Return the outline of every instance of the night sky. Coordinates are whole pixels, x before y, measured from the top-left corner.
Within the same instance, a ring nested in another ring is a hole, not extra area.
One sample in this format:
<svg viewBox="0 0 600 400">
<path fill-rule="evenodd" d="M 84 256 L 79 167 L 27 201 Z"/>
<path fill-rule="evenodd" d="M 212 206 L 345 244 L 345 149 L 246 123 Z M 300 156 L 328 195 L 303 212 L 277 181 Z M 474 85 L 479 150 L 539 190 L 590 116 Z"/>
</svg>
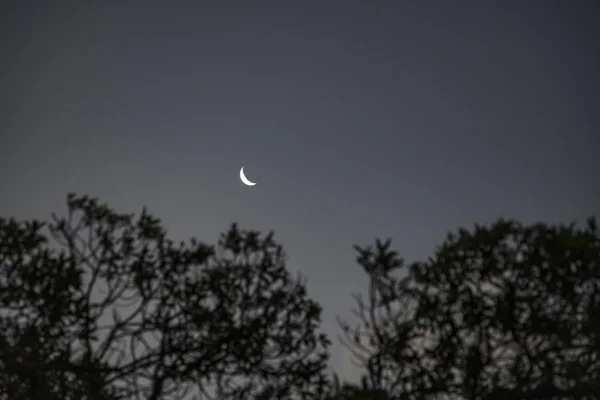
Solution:
<svg viewBox="0 0 600 400">
<path fill-rule="evenodd" d="M 571 222 L 600 212 L 600 75 L 600 4 L 596 1 L 489 1 L 409 1 L 195 2 L 162 2 L 163 6 L 123 1 L 83 2 L 2 1 L 0 28 L 0 216 L 47 219 L 52 211 L 64 213 L 66 192 L 73 191 L 101 198 L 120 212 L 139 212 L 144 205 L 163 222 L 173 239 L 196 237 L 211 243 L 235 221 L 244 229 L 273 230 L 290 255 L 289 268 L 308 276 L 309 294 L 325 306 L 323 327 L 335 341 L 331 366 L 351 377 L 345 353 L 335 339 L 337 315 L 351 317 L 352 293 L 366 287 L 366 278 L 355 262 L 352 244 L 369 245 L 377 237 L 392 237 L 397 250 L 408 262 L 427 257 L 449 230 L 502 217 L 532 221 Z M 245 187 L 237 175 L 242 166 L 257 186 Z"/>
</svg>

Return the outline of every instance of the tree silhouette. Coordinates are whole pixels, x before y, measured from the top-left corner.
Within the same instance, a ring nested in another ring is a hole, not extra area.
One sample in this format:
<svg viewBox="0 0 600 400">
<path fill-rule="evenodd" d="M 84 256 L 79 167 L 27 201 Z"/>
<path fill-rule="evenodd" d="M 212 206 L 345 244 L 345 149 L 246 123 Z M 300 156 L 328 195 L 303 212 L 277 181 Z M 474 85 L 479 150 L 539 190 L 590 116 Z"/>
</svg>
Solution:
<svg viewBox="0 0 600 400">
<path fill-rule="evenodd" d="M 35 221 L 18 222 L 13 219 L 0 219 L 0 398 L 13 400 L 28 399 L 75 399 L 79 400 L 150 399 L 216 398 L 221 399 L 312 399 L 321 397 L 326 389 L 327 338 L 317 332 L 321 310 L 319 305 L 308 298 L 302 280 L 293 278 L 285 268 L 285 254 L 271 233 L 265 237 L 254 231 L 242 231 L 234 224 L 214 247 L 196 241 L 176 243 L 168 238 L 159 221 L 145 211 L 138 216 L 117 213 L 95 199 L 69 194 L 67 216 L 47 224 Z"/>
<path fill-rule="evenodd" d="M 594 219 L 590 219 L 585 227 L 539 224 L 524 226 L 513 221 L 501 220 L 488 227 L 477 226 L 471 231 L 462 229 L 456 234 L 451 234 L 428 261 L 406 265 L 390 247 L 390 242 L 377 241 L 375 247 L 357 248 L 359 262 L 368 274 L 370 281 L 369 300 L 365 302 L 358 298 L 358 325 L 355 329 L 342 322 L 345 343 L 353 349 L 366 368 L 365 386 L 384 391 L 392 399 L 600 399 L 600 233 Z M 407 273 L 404 279 L 397 278 L 403 271 Z"/>
</svg>

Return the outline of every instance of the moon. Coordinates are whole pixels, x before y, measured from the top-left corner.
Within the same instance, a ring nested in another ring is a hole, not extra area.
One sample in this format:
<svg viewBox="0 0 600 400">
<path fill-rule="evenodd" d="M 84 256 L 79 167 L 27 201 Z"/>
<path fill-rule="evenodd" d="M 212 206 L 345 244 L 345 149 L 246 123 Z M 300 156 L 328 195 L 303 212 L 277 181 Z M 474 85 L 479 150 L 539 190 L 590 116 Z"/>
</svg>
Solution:
<svg viewBox="0 0 600 400">
<path fill-rule="evenodd" d="M 256 183 L 251 181 L 248 179 L 247 178 L 244 173 L 244 167 L 242 167 L 239 174 L 241 180 L 244 184 L 248 186 L 252 186 L 256 185 Z"/>
</svg>

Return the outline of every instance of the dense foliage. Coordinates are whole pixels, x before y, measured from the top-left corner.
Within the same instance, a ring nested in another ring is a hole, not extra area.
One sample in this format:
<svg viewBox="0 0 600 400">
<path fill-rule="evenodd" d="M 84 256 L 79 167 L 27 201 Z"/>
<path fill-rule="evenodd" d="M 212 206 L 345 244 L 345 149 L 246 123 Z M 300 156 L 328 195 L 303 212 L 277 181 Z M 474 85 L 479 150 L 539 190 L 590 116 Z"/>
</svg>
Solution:
<svg viewBox="0 0 600 400">
<path fill-rule="evenodd" d="M 346 342 L 366 365 L 365 386 L 374 389 L 384 389 L 392 399 L 600 399 L 600 231 L 592 218 L 585 227 L 536 225 L 523 226 L 516 222 L 501 220 L 489 227 L 476 226 L 472 232 L 462 229 L 456 234 L 451 234 L 428 261 L 406 265 L 390 247 L 390 242 L 377 242 L 375 247 L 359 248 L 358 262 L 368 274 L 370 282 L 368 301 L 358 300 L 358 314 L 361 322 L 355 329 L 345 326 Z M 394 277 L 394 271 L 406 269 L 408 279 L 400 280 Z"/>
<path fill-rule="evenodd" d="M 0 218 L 0 400 L 111 400 L 230 399 L 375 400 L 600 399 L 600 232 L 593 218 L 584 226 L 523 225 L 505 220 L 450 235 L 427 261 L 407 264 L 391 247 L 391 241 L 376 241 L 375 246 L 358 247 L 357 262 L 369 278 L 365 296 L 356 295 L 356 326 L 341 321 L 344 342 L 366 369 L 360 384 L 328 378 L 328 338 L 319 332 L 321 307 L 307 296 L 305 283 L 287 272 L 283 247 L 269 234 L 241 230 L 234 224 L 213 246 L 193 240 L 178 244 L 168 238 L 160 222 L 144 210 L 141 215 L 119 214 L 95 199 L 69 195 L 67 217 L 54 217 L 51 223 Z"/>
<path fill-rule="evenodd" d="M 94 199 L 70 195 L 68 201 L 68 216 L 47 224 L 0 219 L 0 384 L 3 399 L 179 399 L 190 393 L 211 393 L 222 399 L 275 398 L 315 398 L 323 386 L 328 340 L 316 331 L 320 321 L 320 305 L 307 298 L 304 283 L 292 278 L 285 268 L 285 254 L 270 234 L 263 238 L 256 232 L 239 230 L 235 225 L 222 236 L 216 248 L 193 240 L 189 243 L 175 243 L 167 238 L 159 222 L 145 211 L 138 217 L 116 213 Z"/>
</svg>

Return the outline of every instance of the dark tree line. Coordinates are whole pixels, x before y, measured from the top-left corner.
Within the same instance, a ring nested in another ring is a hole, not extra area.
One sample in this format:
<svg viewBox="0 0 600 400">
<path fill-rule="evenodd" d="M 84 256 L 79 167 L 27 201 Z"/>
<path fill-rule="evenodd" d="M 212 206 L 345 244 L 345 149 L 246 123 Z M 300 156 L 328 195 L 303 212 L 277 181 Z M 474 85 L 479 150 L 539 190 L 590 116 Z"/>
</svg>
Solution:
<svg viewBox="0 0 600 400">
<path fill-rule="evenodd" d="M 351 324 L 340 320 L 343 341 L 366 371 L 360 384 L 344 382 L 327 370 L 329 340 L 320 330 L 321 306 L 307 296 L 304 280 L 287 272 L 283 248 L 270 234 L 242 230 L 233 224 L 214 247 L 194 240 L 178 243 L 169 239 L 160 221 L 144 211 L 139 215 L 120 214 L 93 198 L 68 195 L 68 213 L 47 223 L 0 218 L 0 400 L 232 399 L 348 400 L 511 399 L 600 399 L 600 233 L 593 218 L 584 226 L 523 225 L 505 220 L 450 235 L 426 262 L 405 263 L 386 240 L 369 247 L 355 247 L 368 284 L 364 296 L 356 296 L 355 319 Z"/>
<path fill-rule="evenodd" d="M 221 237 L 217 248 L 193 240 L 189 243 L 173 243 L 157 220 L 144 211 L 139 217 L 117 213 L 92 198 L 69 196 L 69 214 L 46 226 L 36 222 L 20 223 L 10 219 L 0 221 L 1 276 L 0 297 L 0 333 L 2 342 L 0 383 L 7 399 L 180 399 L 191 393 L 210 392 L 223 399 L 274 398 L 308 398 L 320 395 L 319 388 L 324 387 L 327 339 L 317 332 L 321 309 L 317 303 L 307 298 L 304 284 L 286 272 L 282 247 L 274 242 L 272 234 L 262 238 L 257 232 L 239 230 L 235 225 Z M 48 236 L 41 232 L 45 226 L 58 248 L 52 246 Z"/>
<path fill-rule="evenodd" d="M 600 233 L 594 220 L 590 219 L 584 229 L 574 226 L 521 225 L 513 221 L 501 220 L 489 227 L 476 226 L 473 231 L 462 230 L 449 236 L 428 261 L 406 265 L 390 247 L 390 242 L 377 242 L 375 247 L 358 248 L 358 262 L 366 272 L 370 280 L 368 300 L 358 299 L 357 313 L 360 323 L 354 329 L 344 324 L 345 340 L 368 369 L 363 386 L 386 394 L 386 399 L 600 399 Z M 407 278 L 398 281 L 393 271 L 407 269 Z"/>
</svg>

